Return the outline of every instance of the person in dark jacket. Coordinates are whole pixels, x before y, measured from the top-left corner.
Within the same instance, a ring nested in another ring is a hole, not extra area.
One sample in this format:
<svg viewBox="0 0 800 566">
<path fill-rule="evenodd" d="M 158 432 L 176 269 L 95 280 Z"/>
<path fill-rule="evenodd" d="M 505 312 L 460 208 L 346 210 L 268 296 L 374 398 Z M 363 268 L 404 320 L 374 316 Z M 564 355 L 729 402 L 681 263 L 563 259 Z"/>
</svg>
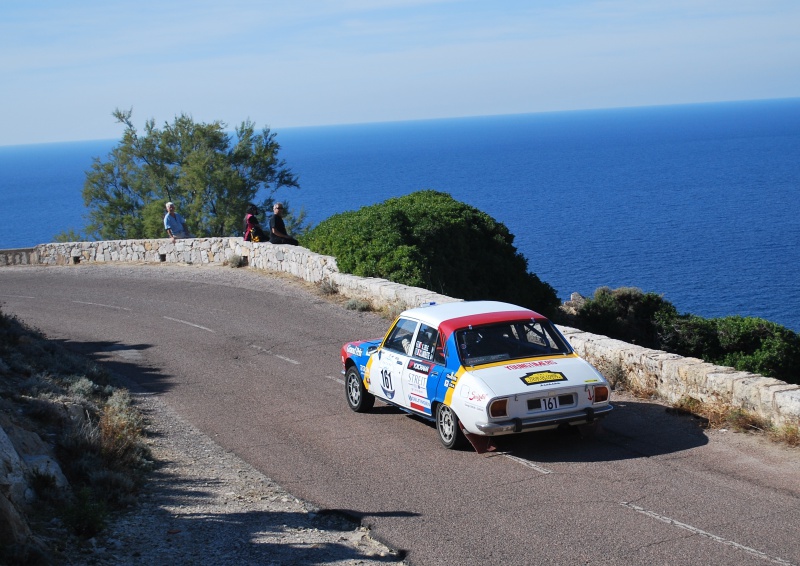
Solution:
<svg viewBox="0 0 800 566">
<path fill-rule="evenodd" d="M 286 229 L 282 216 L 285 210 L 282 203 L 276 202 L 273 207 L 273 215 L 270 220 L 270 242 L 274 244 L 282 244 L 299 245 L 298 241 L 288 235 Z"/>
</svg>

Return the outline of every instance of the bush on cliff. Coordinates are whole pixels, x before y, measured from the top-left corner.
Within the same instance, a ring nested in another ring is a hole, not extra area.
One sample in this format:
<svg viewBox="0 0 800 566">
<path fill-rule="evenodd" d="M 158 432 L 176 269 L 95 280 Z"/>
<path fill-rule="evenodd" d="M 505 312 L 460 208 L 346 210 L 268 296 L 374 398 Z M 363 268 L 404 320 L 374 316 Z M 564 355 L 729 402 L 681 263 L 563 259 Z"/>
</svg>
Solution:
<svg viewBox="0 0 800 566">
<path fill-rule="evenodd" d="M 438 293 L 465 299 L 490 299 L 507 301 L 531 308 L 546 315 L 553 314 L 559 305 L 555 290 L 528 270 L 527 259 L 518 252 L 513 244 L 514 237 L 504 225 L 478 209 L 455 200 L 448 194 L 427 189 L 378 204 L 335 215 L 322 222 L 300 239 L 302 245 L 318 253 L 335 256 L 340 271 L 360 276 L 384 278 L 398 283 L 425 288 Z"/>
<path fill-rule="evenodd" d="M 631 288 L 611 289 L 604 287 L 597 290 L 593 298 L 588 300 L 578 309 L 576 325 L 582 329 L 651 348 L 702 359 L 707 362 L 780 379 L 790 383 L 800 383 L 800 335 L 780 325 L 759 318 L 735 316 L 707 319 L 689 314 L 679 314 L 673 305 L 658 295 Z"/>
<path fill-rule="evenodd" d="M 613 290 L 607 287 L 601 287 L 595 291 L 594 297 L 586 301 L 578 311 L 578 323 L 580 328 L 586 331 L 600 334 L 649 348 L 659 348 L 657 320 L 674 316 L 675 308 L 660 295 L 653 293 L 644 293 L 637 288 L 623 287 Z"/>
</svg>

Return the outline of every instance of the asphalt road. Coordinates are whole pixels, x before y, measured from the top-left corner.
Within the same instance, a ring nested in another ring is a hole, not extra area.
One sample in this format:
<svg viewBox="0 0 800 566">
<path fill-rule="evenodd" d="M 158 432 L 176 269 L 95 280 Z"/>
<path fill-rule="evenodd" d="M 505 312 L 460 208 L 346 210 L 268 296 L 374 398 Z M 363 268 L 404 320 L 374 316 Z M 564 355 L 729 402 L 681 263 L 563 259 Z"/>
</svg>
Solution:
<svg viewBox="0 0 800 566">
<path fill-rule="evenodd" d="M 374 314 L 350 311 L 291 280 L 248 271 L 214 267 L 84 265 L 65 267 L 5 267 L 0 270 L 0 308 L 72 347 L 97 357 L 144 389 L 158 393 L 187 420 L 297 496 L 325 508 L 345 510 L 362 518 L 379 540 L 407 552 L 410 563 L 419 565 L 650 564 L 800 564 L 800 451 L 777 446 L 755 436 L 700 429 L 693 418 L 668 414 L 662 405 L 625 397 L 615 399 L 615 409 L 596 438 L 586 440 L 571 432 L 538 433 L 501 442 L 496 453 L 444 450 L 430 424 L 379 404 L 371 414 L 353 414 L 345 403 L 338 348 L 348 340 L 381 336 L 389 322 Z"/>
</svg>

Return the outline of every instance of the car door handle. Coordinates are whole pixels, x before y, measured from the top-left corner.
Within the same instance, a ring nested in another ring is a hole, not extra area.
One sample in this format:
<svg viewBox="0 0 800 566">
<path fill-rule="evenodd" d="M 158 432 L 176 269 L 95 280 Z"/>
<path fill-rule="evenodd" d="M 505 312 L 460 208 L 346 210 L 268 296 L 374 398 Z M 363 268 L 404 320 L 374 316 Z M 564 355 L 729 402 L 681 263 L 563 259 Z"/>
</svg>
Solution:
<svg viewBox="0 0 800 566">
<path fill-rule="evenodd" d="M 398 360 L 397 359 L 396 364 L 401 365 L 403 365 L 403 361 L 402 360 Z"/>
</svg>

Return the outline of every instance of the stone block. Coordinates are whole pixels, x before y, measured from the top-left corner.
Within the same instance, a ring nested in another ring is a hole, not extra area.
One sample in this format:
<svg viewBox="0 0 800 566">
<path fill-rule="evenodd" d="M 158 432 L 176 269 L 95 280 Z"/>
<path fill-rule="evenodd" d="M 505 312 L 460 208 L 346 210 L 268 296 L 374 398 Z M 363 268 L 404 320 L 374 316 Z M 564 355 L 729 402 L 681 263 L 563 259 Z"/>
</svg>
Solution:
<svg viewBox="0 0 800 566">
<path fill-rule="evenodd" d="M 777 425 L 791 424 L 795 426 L 800 426 L 800 386 L 793 386 L 791 387 L 774 391 L 772 398 L 772 406 L 774 409 L 774 420 Z"/>
<path fill-rule="evenodd" d="M 731 404 L 757 414 L 764 416 L 764 410 L 761 405 L 762 398 L 761 393 L 761 389 L 766 386 L 774 384 L 775 380 L 756 374 L 749 373 L 742 377 L 738 377 L 733 380 L 732 389 Z"/>
</svg>

